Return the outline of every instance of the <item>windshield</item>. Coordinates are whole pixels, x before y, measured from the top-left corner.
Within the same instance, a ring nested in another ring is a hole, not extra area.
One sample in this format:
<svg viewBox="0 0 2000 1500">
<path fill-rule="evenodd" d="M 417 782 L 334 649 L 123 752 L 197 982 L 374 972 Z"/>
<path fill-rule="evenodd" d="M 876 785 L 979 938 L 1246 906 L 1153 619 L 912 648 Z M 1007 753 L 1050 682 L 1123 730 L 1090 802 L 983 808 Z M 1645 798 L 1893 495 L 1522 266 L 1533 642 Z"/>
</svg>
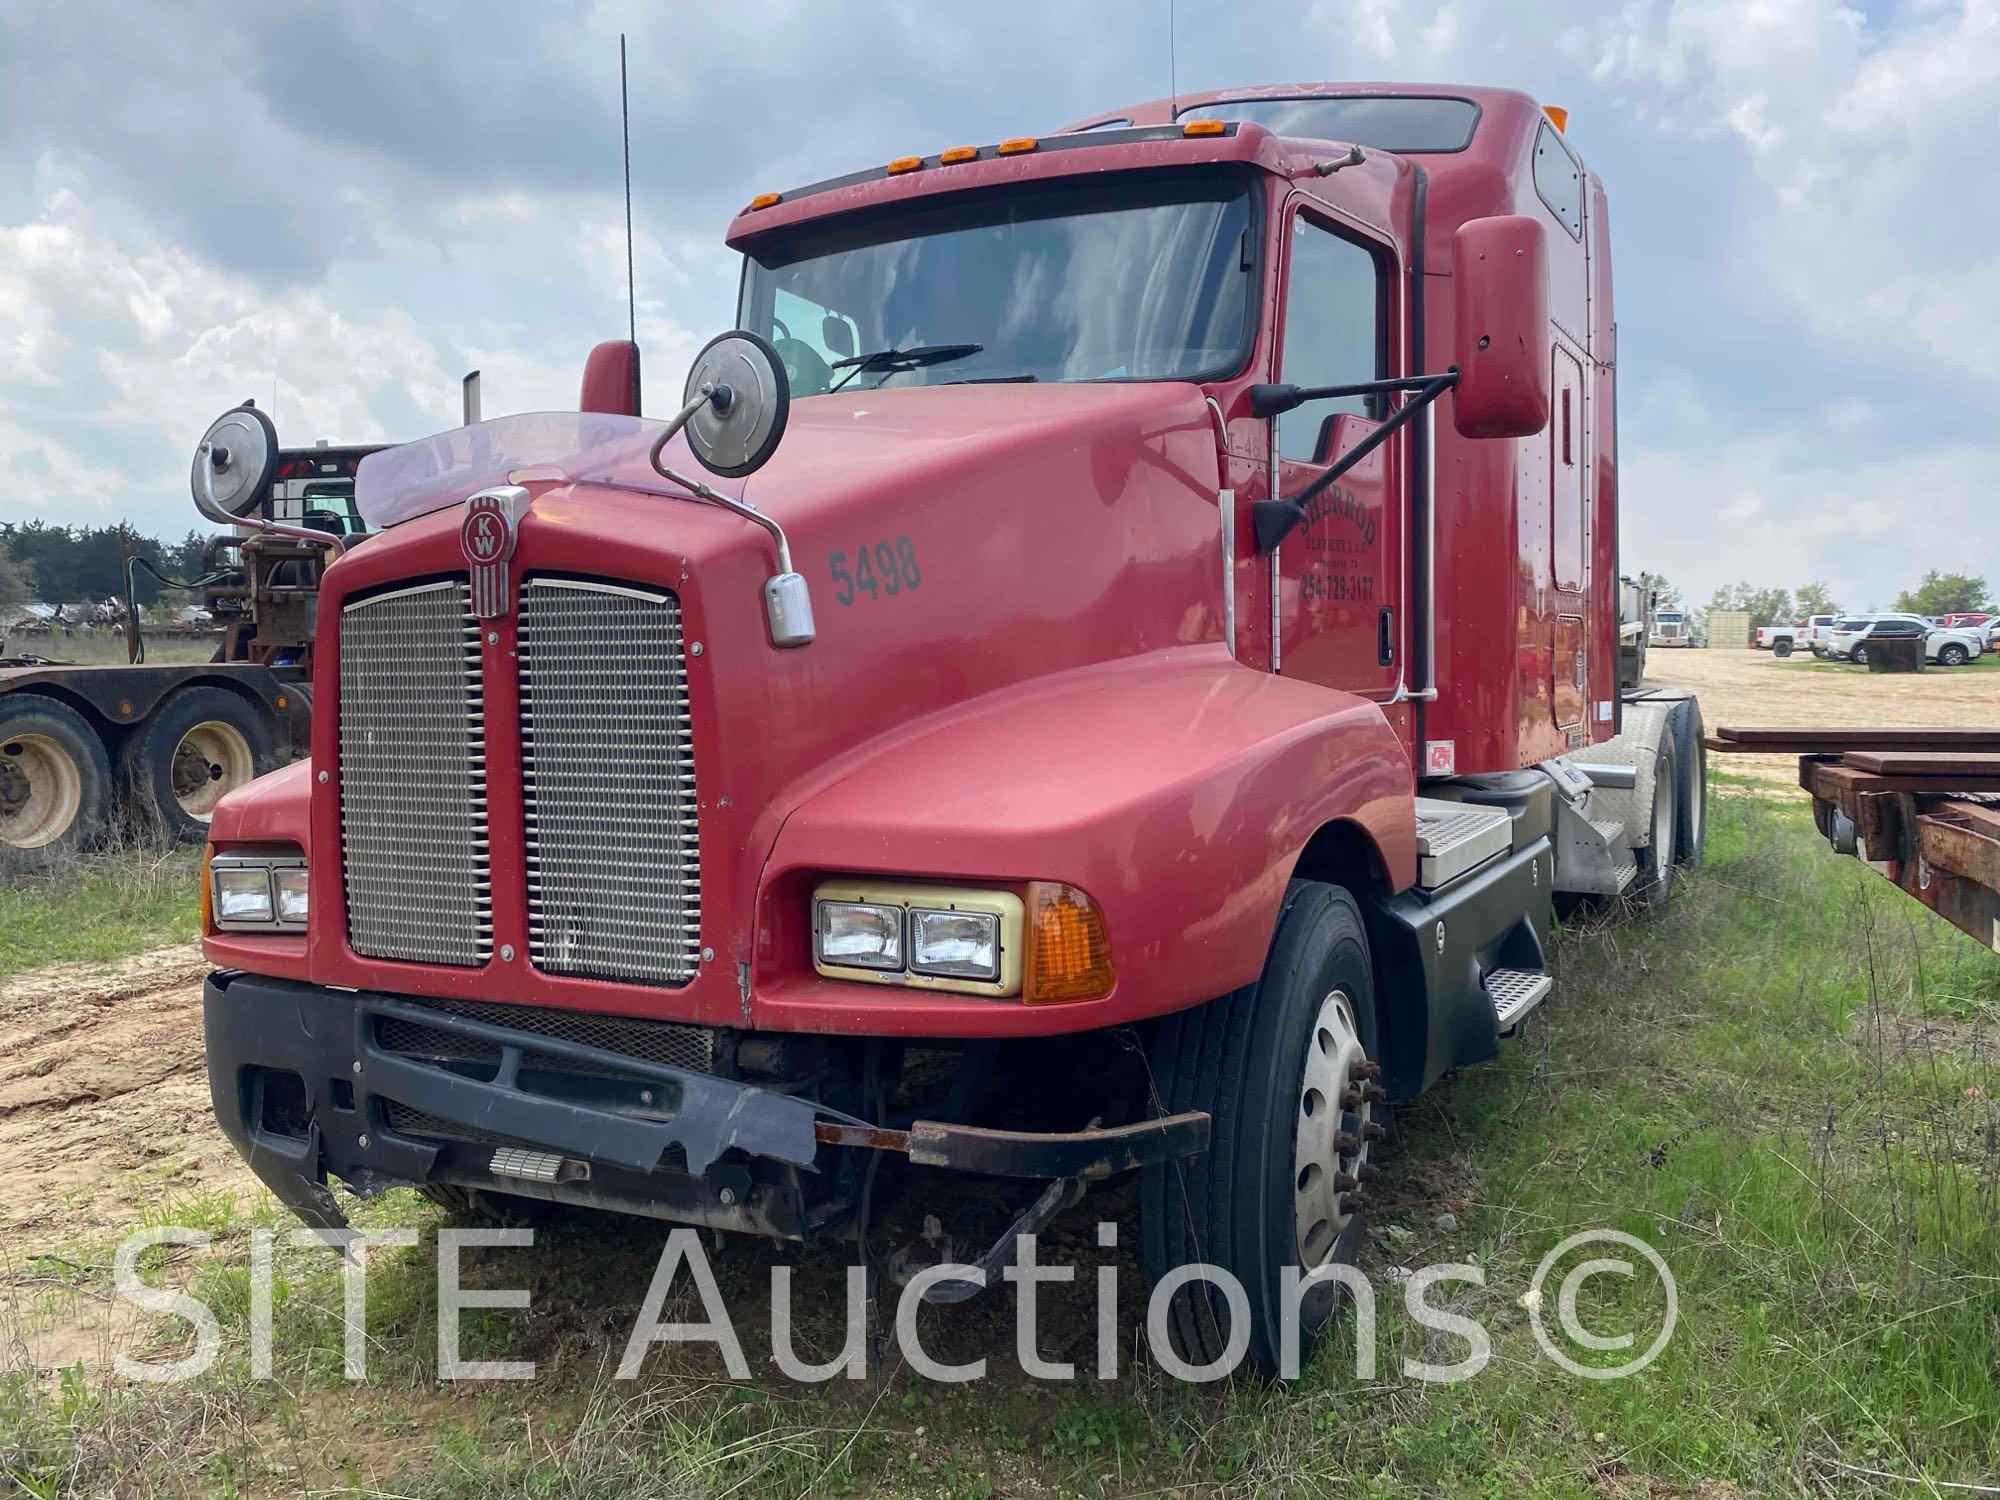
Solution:
<svg viewBox="0 0 2000 1500">
<path fill-rule="evenodd" d="M 1257 99 L 1204 104 L 1181 111 L 1180 119 L 1207 119 L 1258 123 L 1280 136 L 1340 141 L 1395 153 L 1456 152 L 1469 145 L 1480 114 L 1476 105 L 1462 98 L 1355 96 L 1337 97 Z"/>
<path fill-rule="evenodd" d="M 818 224 L 753 247 L 747 256 L 739 323 L 771 339 L 786 365 L 794 396 L 905 385 L 1025 380 L 1051 381 L 1199 379 L 1234 372 L 1246 357 L 1253 320 L 1256 249 L 1249 184 L 1235 173 L 1051 183 L 897 209 L 892 218 Z M 912 349 L 929 351 L 916 361 L 891 357 Z"/>
</svg>

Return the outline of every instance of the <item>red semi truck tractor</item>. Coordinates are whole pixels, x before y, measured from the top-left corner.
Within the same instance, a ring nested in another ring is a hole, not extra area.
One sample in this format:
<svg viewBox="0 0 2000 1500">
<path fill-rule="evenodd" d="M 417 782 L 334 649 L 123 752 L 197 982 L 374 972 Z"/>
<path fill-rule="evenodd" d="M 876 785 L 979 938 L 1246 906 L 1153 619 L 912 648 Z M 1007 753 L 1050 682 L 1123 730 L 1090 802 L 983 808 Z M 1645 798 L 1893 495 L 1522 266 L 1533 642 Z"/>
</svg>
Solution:
<svg viewBox="0 0 2000 1500">
<path fill-rule="evenodd" d="M 581 410 L 485 421 L 366 459 L 356 498 L 379 536 L 326 571 L 319 606 L 312 758 L 233 793 L 215 812 L 205 889 L 206 1033 L 216 1112 L 263 1181 L 310 1223 L 340 1223 L 331 1177 L 361 1195 L 412 1183 L 470 1215 L 578 1204 L 794 1241 L 845 1235 L 878 1265 L 911 1194 L 966 1246 L 937 1173 L 976 1173 L 1011 1205 L 985 1265 L 1092 1187 L 1138 1177 L 1150 1271 L 1210 1261 L 1247 1287 L 1252 1357 L 1276 1361 L 1288 1266 L 1310 1270 L 1355 1255 L 1392 1105 L 1496 1049 L 1545 995 L 1553 904 L 1569 897 L 1659 901 L 1703 850 L 1703 734 L 1694 700 L 1620 689 L 1614 319 L 1605 198 L 1550 110 L 1508 90 L 1326 84 L 1155 102 L 1050 134 L 913 156 L 751 202 L 727 232 L 743 259 L 739 329 L 712 342 L 665 420 L 639 415 L 637 348 L 602 344 L 586 366 Z M 1198 1281 L 1173 1301 L 1174 1338 L 1191 1356 L 1227 1347 L 1231 1310 Z"/>
</svg>

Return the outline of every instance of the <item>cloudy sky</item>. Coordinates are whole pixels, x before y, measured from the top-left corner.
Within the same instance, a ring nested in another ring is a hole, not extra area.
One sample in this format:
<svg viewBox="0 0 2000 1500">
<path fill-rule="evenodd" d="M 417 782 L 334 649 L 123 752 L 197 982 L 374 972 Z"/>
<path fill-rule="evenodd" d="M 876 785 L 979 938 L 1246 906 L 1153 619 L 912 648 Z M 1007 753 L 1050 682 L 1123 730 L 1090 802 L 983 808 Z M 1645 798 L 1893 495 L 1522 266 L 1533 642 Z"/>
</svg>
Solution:
<svg viewBox="0 0 2000 1500">
<path fill-rule="evenodd" d="M 455 422 L 459 373 L 483 367 L 488 413 L 573 405 L 583 353 L 625 328 L 616 38 L 630 33 L 640 329 L 652 409 L 676 394 L 693 347 L 731 322 L 737 270 L 719 237 L 748 197 L 913 152 L 1048 128 L 1169 89 L 1168 0 L 1010 0 L 1005 6 L 920 3 L 281 4 L 9 0 L 0 7 L 0 519 L 112 520 L 177 535 L 195 520 L 185 492 L 188 454 L 209 419 L 246 395 L 275 408 L 285 442 L 408 440 Z M 1816 1 L 1362 0 L 1260 4 L 1177 0 L 1174 56 L 1183 90 L 1297 79 L 1443 80 L 1516 86 L 1571 110 L 1570 136 L 1610 190 L 1621 328 L 1625 565 L 1664 572 L 1700 601 L 1719 583 L 1829 581 L 1850 609 L 1881 603 L 1932 565 L 2000 575 L 2000 0 L 1921 0 L 1850 7 Z"/>
</svg>

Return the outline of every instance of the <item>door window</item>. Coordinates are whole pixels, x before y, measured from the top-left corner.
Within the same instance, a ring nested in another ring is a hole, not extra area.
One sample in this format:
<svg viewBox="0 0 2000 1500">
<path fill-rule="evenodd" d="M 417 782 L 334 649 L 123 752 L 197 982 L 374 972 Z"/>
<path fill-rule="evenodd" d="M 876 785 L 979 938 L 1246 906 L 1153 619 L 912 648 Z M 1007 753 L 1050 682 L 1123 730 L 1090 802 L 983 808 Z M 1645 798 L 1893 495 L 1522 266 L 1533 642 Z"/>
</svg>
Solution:
<svg viewBox="0 0 2000 1500">
<path fill-rule="evenodd" d="M 1369 249 L 1339 236 L 1300 213 L 1293 222 L 1280 379 L 1288 383 L 1311 386 L 1361 383 L 1381 377 L 1385 353 L 1380 272 L 1376 257 Z M 1331 419 L 1343 412 L 1373 417 L 1381 414 L 1364 397 L 1308 403 L 1278 420 L 1280 457 L 1299 462 L 1325 462 Z"/>
</svg>

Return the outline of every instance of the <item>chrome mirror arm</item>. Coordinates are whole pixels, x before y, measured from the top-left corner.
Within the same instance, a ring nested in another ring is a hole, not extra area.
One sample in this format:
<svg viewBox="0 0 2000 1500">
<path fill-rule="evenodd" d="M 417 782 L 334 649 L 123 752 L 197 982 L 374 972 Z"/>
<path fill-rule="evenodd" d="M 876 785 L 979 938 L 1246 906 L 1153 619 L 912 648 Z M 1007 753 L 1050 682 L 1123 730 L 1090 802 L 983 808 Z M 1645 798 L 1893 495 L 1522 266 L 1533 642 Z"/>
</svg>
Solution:
<svg viewBox="0 0 2000 1500">
<path fill-rule="evenodd" d="M 704 501 L 719 506 L 763 528 L 773 539 L 778 555 L 779 571 L 764 584 L 765 606 L 773 644 L 782 648 L 809 644 L 816 633 L 808 587 L 804 578 L 794 570 L 788 539 L 780 523 L 747 502 L 724 495 L 702 481 L 676 472 L 662 462 L 664 446 L 701 410 L 712 402 L 725 412 L 735 396 L 728 386 L 702 383 L 696 394 L 668 423 L 651 448 L 650 461 L 657 473 Z"/>
</svg>

